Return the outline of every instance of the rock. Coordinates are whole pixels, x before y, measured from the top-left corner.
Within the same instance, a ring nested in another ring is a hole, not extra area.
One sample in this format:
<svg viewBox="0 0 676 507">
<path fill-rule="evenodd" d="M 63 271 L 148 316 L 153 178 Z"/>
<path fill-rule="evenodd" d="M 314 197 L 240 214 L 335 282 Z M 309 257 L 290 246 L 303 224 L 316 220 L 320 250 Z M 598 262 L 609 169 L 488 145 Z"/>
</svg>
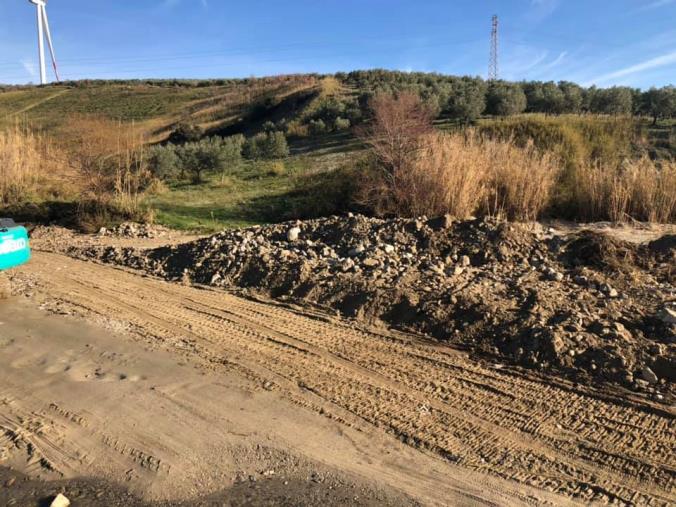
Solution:
<svg viewBox="0 0 676 507">
<path fill-rule="evenodd" d="M 643 379 L 647 382 L 651 384 L 656 384 L 659 380 L 655 373 L 647 366 L 642 369 L 641 375 Z"/>
<path fill-rule="evenodd" d="M 363 253 L 365 250 L 364 244 L 360 244 L 355 247 L 350 250 L 349 250 L 348 254 L 350 257 L 354 257 L 359 255 Z"/>
<path fill-rule="evenodd" d="M 431 229 L 436 230 L 442 230 L 450 228 L 453 224 L 453 217 L 447 214 L 446 215 L 439 217 L 431 219 L 426 223 Z"/>
<path fill-rule="evenodd" d="M 547 279 L 554 281 L 562 281 L 564 277 L 565 276 L 561 273 L 550 267 L 546 267 L 543 271 Z"/>
<path fill-rule="evenodd" d="M 585 287 L 589 285 L 589 278 L 583 275 L 578 275 L 574 277 L 573 281 L 577 284 L 581 286 Z"/>
<path fill-rule="evenodd" d="M 59 493 L 50 504 L 50 507 L 69 507 L 71 503 L 69 499 L 65 496 L 63 494 Z"/>
<path fill-rule="evenodd" d="M 384 249 L 385 253 L 390 254 L 394 252 L 395 251 L 395 247 L 392 245 L 388 244 L 384 244 L 383 247 L 383 251 Z"/>
<path fill-rule="evenodd" d="M 613 287 L 606 283 L 604 283 L 599 286 L 599 290 L 608 297 L 611 298 L 615 298 L 619 296 L 617 290 L 613 288 Z"/>
<path fill-rule="evenodd" d="M 632 341 L 633 337 L 630 331 L 626 329 L 624 325 L 619 322 L 615 322 L 613 325 L 614 330 L 616 334 L 622 338 L 627 341 Z"/>
<path fill-rule="evenodd" d="M 298 240 L 301 232 L 301 229 L 298 227 L 293 227 L 287 231 L 287 240 L 292 242 Z"/>
<path fill-rule="evenodd" d="M 460 259 L 460 265 L 464 267 L 468 267 L 472 264 L 471 263 L 469 256 L 465 255 L 463 255 Z"/>
<path fill-rule="evenodd" d="M 369 268 L 374 268 L 378 266 L 380 262 L 376 259 L 372 258 L 366 258 L 362 263 L 363 266 Z"/>
<path fill-rule="evenodd" d="M 665 305 L 658 313 L 658 318 L 663 322 L 669 324 L 676 325 L 676 308 L 672 305 Z"/>
</svg>

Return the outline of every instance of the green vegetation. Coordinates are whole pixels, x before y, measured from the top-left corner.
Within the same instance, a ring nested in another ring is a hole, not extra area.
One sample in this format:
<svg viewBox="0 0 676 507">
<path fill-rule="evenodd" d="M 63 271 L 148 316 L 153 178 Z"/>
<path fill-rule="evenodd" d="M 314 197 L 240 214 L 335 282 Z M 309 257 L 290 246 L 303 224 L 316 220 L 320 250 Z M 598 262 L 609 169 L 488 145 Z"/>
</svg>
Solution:
<svg viewBox="0 0 676 507">
<path fill-rule="evenodd" d="M 170 183 L 165 191 L 150 197 L 147 203 L 155 210 L 157 222 L 178 229 L 211 232 L 223 229 L 275 222 L 297 218 L 311 218 L 346 211 L 350 202 L 349 178 L 343 178 L 347 156 L 325 154 L 317 157 L 296 156 L 283 161 L 267 161 L 263 162 L 245 161 L 230 168 L 226 179 L 216 173 L 206 173 L 203 183 L 176 182 Z"/>
<path fill-rule="evenodd" d="M 168 225 L 203 230 L 335 213 L 356 209 L 359 183 L 368 177 L 372 162 L 365 163 L 364 150 L 372 146 L 363 136 L 374 119 L 379 96 L 413 97 L 424 105 L 424 117 L 432 117 L 437 128 L 454 134 L 470 126 L 489 148 L 504 155 L 518 181 L 527 182 L 526 176 L 516 172 L 520 159 L 539 167 L 557 166 L 555 186 L 551 181 L 548 202 L 511 215 L 528 217 L 544 213 L 574 218 L 613 217 L 626 213 L 651 218 L 666 215 L 642 209 L 635 196 L 618 211 L 604 213 L 589 209 L 577 214 L 584 198 L 577 185 L 593 185 L 584 176 L 595 174 L 594 198 L 607 209 L 613 186 L 652 181 L 658 188 L 671 188 L 654 175 L 676 157 L 676 91 L 673 86 L 643 91 L 622 87 L 605 89 L 585 88 L 570 82 L 487 82 L 479 78 L 376 70 L 341 73 L 332 76 L 304 75 L 235 80 L 183 81 L 179 80 L 71 82 L 42 87 L 0 87 L 0 133 L 21 123 L 44 139 L 42 153 L 33 158 L 27 199 L 36 204 L 74 200 L 77 210 L 84 201 L 102 217 L 91 220 L 91 227 L 114 216 L 145 214 L 148 206 L 155 207 L 157 220 Z M 453 175 L 441 166 L 449 162 L 463 172 L 468 166 L 452 155 L 454 149 L 480 158 L 482 148 L 479 138 L 428 140 L 425 145 L 430 159 L 415 162 L 421 180 L 410 181 L 436 190 L 422 173 L 433 170 L 451 182 Z M 50 172 L 40 173 L 41 167 L 49 168 L 56 153 L 63 167 L 60 173 L 74 173 L 58 185 L 45 184 Z M 508 181 L 507 174 L 489 176 L 491 164 L 475 170 L 483 182 Z M 407 113 L 393 123 L 406 124 L 410 117 Z M 126 140 L 125 131 L 133 132 L 134 142 Z M 510 144 L 527 151 L 511 152 Z M 540 153 L 552 158 L 541 164 Z M 417 140 L 411 144 L 413 153 L 418 149 Z M 437 202 L 451 202 L 449 195 Z M 114 207 L 125 213 L 107 212 Z M 429 135 L 425 127 L 418 135 Z"/>
</svg>

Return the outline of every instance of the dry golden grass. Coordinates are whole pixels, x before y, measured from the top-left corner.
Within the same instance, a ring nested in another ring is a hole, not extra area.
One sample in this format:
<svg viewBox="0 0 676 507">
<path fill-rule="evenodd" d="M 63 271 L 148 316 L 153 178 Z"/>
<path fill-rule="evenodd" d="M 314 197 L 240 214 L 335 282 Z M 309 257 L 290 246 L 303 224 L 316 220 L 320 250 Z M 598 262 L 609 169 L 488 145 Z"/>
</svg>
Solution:
<svg viewBox="0 0 676 507">
<path fill-rule="evenodd" d="M 55 198 L 75 192 L 77 183 L 76 173 L 67 162 L 63 152 L 57 148 L 46 138 L 33 132 L 28 128 L 17 123 L 0 133 L 0 206 L 6 207 L 28 202 L 40 201 L 46 199 Z"/>
<path fill-rule="evenodd" d="M 394 174 L 377 173 L 366 180 L 361 194 L 378 213 L 414 216 L 450 214 L 461 217 L 465 217 L 479 213 L 505 217 L 517 220 L 535 220 L 547 206 L 559 173 L 559 165 L 553 156 L 539 153 L 530 142 L 523 149 L 510 142 L 480 138 L 473 130 L 461 134 L 446 134 L 436 133 L 423 136 L 419 141 L 419 146 L 411 163 L 401 165 Z"/>
<path fill-rule="evenodd" d="M 668 223 L 676 221 L 676 162 L 666 161 L 658 165 L 646 157 L 633 161 L 628 161 L 618 167 L 609 166 L 598 163 L 580 167 L 573 174 L 572 214 L 580 220 L 608 220 L 622 222 L 630 219 L 643 221 Z"/>
</svg>

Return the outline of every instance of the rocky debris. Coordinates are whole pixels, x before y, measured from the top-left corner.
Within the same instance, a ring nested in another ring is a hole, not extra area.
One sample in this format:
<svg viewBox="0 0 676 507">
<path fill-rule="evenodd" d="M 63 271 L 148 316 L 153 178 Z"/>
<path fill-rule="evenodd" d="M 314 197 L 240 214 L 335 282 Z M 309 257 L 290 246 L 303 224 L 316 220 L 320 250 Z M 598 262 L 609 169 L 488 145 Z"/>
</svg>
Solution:
<svg viewBox="0 0 676 507">
<path fill-rule="evenodd" d="M 655 374 L 648 366 L 644 367 L 641 373 L 643 380 L 644 380 L 650 384 L 657 384 L 659 380 L 657 376 Z"/>
<path fill-rule="evenodd" d="M 298 240 L 301 232 L 300 228 L 296 226 L 289 229 L 287 233 L 287 240 L 291 242 L 294 242 Z"/>
<path fill-rule="evenodd" d="M 71 504 L 70 500 L 65 496 L 63 494 L 59 493 L 50 504 L 50 507 L 69 507 Z"/>
<path fill-rule="evenodd" d="M 108 236 L 122 238 L 130 238 L 151 239 L 160 238 L 166 236 L 169 230 L 159 225 L 146 224 L 142 224 L 131 222 L 125 222 L 116 227 L 110 229 L 102 228 L 99 230 L 98 235 L 103 237 Z"/>
<path fill-rule="evenodd" d="M 504 363 L 508 362 L 596 382 L 617 383 L 644 392 L 659 387 L 661 396 L 672 391 L 671 376 L 656 374 L 676 363 L 676 341 L 673 330 L 674 306 L 663 302 L 674 300 L 673 263 L 674 242 L 659 241 L 643 245 L 629 244 L 588 230 L 565 238 L 537 226 L 513 224 L 495 219 L 454 220 L 450 217 L 382 220 L 353 215 L 226 231 L 189 243 L 152 249 L 90 246 L 67 249 L 72 256 L 129 266 L 166 279 L 229 288 L 238 287 L 282 299 L 317 304 L 362 321 L 387 324 L 451 342 Z M 648 366 L 660 379 L 655 385 L 643 373 Z"/>
<path fill-rule="evenodd" d="M 666 305 L 659 311 L 658 318 L 667 324 L 676 325 L 676 302 Z"/>
</svg>

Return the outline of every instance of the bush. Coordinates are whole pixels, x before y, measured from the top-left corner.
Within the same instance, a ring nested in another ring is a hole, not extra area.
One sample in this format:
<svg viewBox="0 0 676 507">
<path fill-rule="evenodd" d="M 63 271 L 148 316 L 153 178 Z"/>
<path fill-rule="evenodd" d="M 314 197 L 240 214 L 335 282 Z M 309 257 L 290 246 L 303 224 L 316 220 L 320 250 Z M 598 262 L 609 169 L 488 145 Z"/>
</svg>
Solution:
<svg viewBox="0 0 676 507">
<path fill-rule="evenodd" d="M 268 160 L 287 157 L 290 153 L 285 134 L 282 132 L 276 131 L 274 132 L 260 133 L 246 140 L 243 147 L 243 153 L 245 158 L 256 161 L 261 159 Z"/>
<path fill-rule="evenodd" d="M 327 131 L 327 127 L 325 122 L 321 119 L 317 119 L 315 120 L 311 120 L 308 125 L 309 133 L 314 136 L 319 136 L 325 134 Z"/>
<path fill-rule="evenodd" d="M 539 153 L 531 144 L 521 149 L 511 142 L 483 139 L 471 131 L 465 134 L 428 134 L 419 140 L 416 156 L 410 165 L 398 167 L 393 174 L 374 167 L 362 181 L 358 200 L 379 215 L 416 216 L 424 215 L 435 216 L 446 214 L 463 217 L 479 213 L 500 216 L 518 220 L 532 220 L 538 217 L 549 203 L 559 169 L 554 157 Z"/>
<path fill-rule="evenodd" d="M 170 144 L 169 145 L 152 147 L 149 151 L 149 166 L 154 176 L 159 179 L 165 181 L 171 180 L 179 178 L 182 170 L 182 166 L 181 161 L 177 154 L 175 145 Z"/>
<path fill-rule="evenodd" d="M 222 172 L 225 178 L 225 171 L 240 161 L 244 139 L 241 135 L 224 138 L 217 137 L 207 138 L 197 142 L 177 146 L 170 144 L 163 146 L 157 146 L 151 149 L 149 160 L 149 165 L 153 175 L 157 178 L 164 180 L 183 179 L 187 173 L 191 175 L 192 182 L 198 183 L 202 181 L 202 173 L 207 172 Z"/>
<path fill-rule="evenodd" d="M 171 133 L 167 141 L 172 144 L 179 145 L 190 142 L 196 142 L 203 136 L 204 132 L 199 126 L 187 123 L 179 123 L 175 129 Z"/>
<path fill-rule="evenodd" d="M 241 158 L 243 141 L 243 137 L 240 135 L 227 138 L 212 137 L 195 143 L 188 143 L 177 148 L 177 155 L 184 170 L 192 174 L 191 178 L 194 183 L 201 183 L 203 172 L 222 172 L 225 177 L 225 170 L 238 162 Z"/>
<path fill-rule="evenodd" d="M 364 174 L 365 168 L 355 164 L 343 166 L 329 171 L 306 173 L 295 176 L 293 182 L 294 188 L 291 195 L 291 211 L 286 218 L 293 219 L 307 219 L 339 214 L 354 210 L 356 205 L 355 196 L 359 177 Z"/>
<path fill-rule="evenodd" d="M 274 161 L 269 164 L 268 174 L 272 176 L 282 176 L 286 174 L 286 167 L 283 161 Z"/>
<path fill-rule="evenodd" d="M 334 127 L 336 131 L 342 131 L 349 130 L 351 126 L 351 123 L 349 119 L 339 117 L 335 119 L 334 123 Z"/>
</svg>

